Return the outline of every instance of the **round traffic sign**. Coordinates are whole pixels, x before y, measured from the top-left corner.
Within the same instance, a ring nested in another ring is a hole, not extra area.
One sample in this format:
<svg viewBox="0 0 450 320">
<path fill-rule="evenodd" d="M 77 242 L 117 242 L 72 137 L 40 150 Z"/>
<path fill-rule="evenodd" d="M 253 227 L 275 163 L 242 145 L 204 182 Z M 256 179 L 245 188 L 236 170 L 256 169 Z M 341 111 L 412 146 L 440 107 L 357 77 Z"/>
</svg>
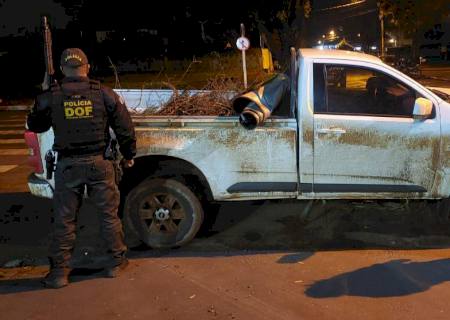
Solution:
<svg viewBox="0 0 450 320">
<path fill-rule="evenodd" d="M 241 37 L 237 39 L 236 45 L 238 49 L 244 51 L 249 49 L 250 47 L 250 42 L 248 38 L 244 37 Z"/>
</svg>

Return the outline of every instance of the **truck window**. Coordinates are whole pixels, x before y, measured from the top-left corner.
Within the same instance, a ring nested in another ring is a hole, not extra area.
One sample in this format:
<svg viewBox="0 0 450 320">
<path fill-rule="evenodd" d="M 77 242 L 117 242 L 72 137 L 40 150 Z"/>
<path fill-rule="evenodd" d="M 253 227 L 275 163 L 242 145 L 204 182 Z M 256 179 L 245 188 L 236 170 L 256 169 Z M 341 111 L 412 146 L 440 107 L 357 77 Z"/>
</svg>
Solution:
<svg viewBox="0 0 450 320">
<path fill-rule="evenodd" d="M 314 105 L 315 113 L 326 113 L 348 115 L 366 115 L 379 116 L 412 117 L 414 105 L 416 98 L 420 96 L 417 92 L 389 75 L 367 68 L 343 65 L 336 65 L 314 64 Z"/>
</svg>

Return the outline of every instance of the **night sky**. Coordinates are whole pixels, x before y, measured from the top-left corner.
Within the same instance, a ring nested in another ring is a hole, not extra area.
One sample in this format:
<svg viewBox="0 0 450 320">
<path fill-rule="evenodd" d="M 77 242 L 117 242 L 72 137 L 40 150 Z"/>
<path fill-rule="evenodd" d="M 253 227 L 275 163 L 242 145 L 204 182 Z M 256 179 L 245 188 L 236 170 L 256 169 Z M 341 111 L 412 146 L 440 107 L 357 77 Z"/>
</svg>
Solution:
<svg viewBox="0 0 450 320">
<path fill-rule="evenodd" d="M 109 56 L 116 61 L 120 59 L 140 59 L 147 58 L 190 59 L 194 56 L 201 56 L 214 51 L 223 52 L 228 42 L 233 45 L 239 35 L 239 23 L 244 23 L 253 46 L 259 46 L 260 34 L 255 18 L 255 13 L 263 20 L 270 32 L 280 26 L 275 15 L 287 0 L 234 0 L 209 2 L 189 0 L 171 1 L 145 1 L 131 0 L 116 2 L 101 0 L 41 0 L 37 1 L 23 0 L 0 0 L 0 67 L 3 74 L 7 76 L 0 79 L 0 95 L 17 90 L 17 83 L 34 84 L 41 82 L 43 61 L 42 44 L 42 37 L 40 33 L 41 16 L 48 15 L 53 35 L 54 57 L 58 57 L 61 51 L 67 47 L 80 47 L 86 51 L 90 59 L 98 68 L 99 72 L 108 69 L 109 64 L 105 57 Z M 341 37 L 353 42 L 359 33 L 357 41 L 365 41 L 367 46 L 377 44 L 380 38 L 378 14 L 376 0 L 312 0 L 313 9 L 304 37 L 306 46 L 316 45 L 319 40 L 332 29 Z M 101 31 L 107 32 L 108 40 L 99 43 L 98 38 Z M 283 45 L 298 47 L 298 43 L 291 42 Z M 27 77 L 16 70 L 20 65 L 20 70 L 28 73 Z"/>
</svg>

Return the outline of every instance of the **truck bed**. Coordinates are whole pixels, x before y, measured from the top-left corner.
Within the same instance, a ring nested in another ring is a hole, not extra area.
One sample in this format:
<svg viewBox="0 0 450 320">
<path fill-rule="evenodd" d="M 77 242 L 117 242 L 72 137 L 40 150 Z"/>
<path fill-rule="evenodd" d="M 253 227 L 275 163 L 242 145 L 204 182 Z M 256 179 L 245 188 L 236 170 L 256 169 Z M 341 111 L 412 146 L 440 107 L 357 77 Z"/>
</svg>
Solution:
<svg viewBox="0 0 450 320">
<path fill-rule="evenodd" d="M 246 130 L 240 125 L 237 117 L 185 117 L 133 116 L 133 121 L 136 126 L 138 157 L 161 156 L 177 158 L 184 160 L 197 167 L 208 180 L 215 200 L 248 199 L 265 197 L 269 198 L 297 197 L 297 159 L 296 155 L 297 143 L 297 124 L 295 119 L 281 118 L 269 119 L 264 126 L 251 131 Z"/>
</svg>

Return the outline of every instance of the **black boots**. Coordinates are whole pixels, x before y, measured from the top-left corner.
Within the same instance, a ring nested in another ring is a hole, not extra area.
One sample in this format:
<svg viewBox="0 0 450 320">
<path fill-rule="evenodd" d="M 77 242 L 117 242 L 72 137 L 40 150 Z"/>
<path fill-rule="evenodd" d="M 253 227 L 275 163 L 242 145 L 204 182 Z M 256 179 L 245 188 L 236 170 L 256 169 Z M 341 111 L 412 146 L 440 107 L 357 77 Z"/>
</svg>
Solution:
<svg viewBox="0 0 450 320">
<path fill-rule="evenodd" d="M 118 277 L 123 270 L 127 267 L 129 263 L 127 258 L 123 258 L 122 262 L 118 265 L 111 267 L 109 267 L 105 268 L 104 272 L 104 276 L 107 278 L 114 278 Z"/>
<path fill-rule="evenodd" d="M 58 289 L 66 286 L 70 283 L 68 278 L 72 268 L 64 267 L 56 267 L 51 264 L 50 271 L 41 282 L 45 287 L 50 288 Z M 120 264 L 110 267 L 105 268 L 103 273 L 104 277 L 109 278 L 115 278 L 119 276 L 122 272 L 129 264 L 128 259 L 124 257 Z"/>
<path fill-rule="evenodd" d="M 61 288 L 68 285 L 69 281 L 68 282 L 68 277 L 71 270 L 70 268 L 58 268 L 54 267 L 56 268 L 51 268 L 49 272 L 43 280 L 41 281 L 44 286 L 48 288 L 52 288 L 56 289 Z"/>
</svg>

